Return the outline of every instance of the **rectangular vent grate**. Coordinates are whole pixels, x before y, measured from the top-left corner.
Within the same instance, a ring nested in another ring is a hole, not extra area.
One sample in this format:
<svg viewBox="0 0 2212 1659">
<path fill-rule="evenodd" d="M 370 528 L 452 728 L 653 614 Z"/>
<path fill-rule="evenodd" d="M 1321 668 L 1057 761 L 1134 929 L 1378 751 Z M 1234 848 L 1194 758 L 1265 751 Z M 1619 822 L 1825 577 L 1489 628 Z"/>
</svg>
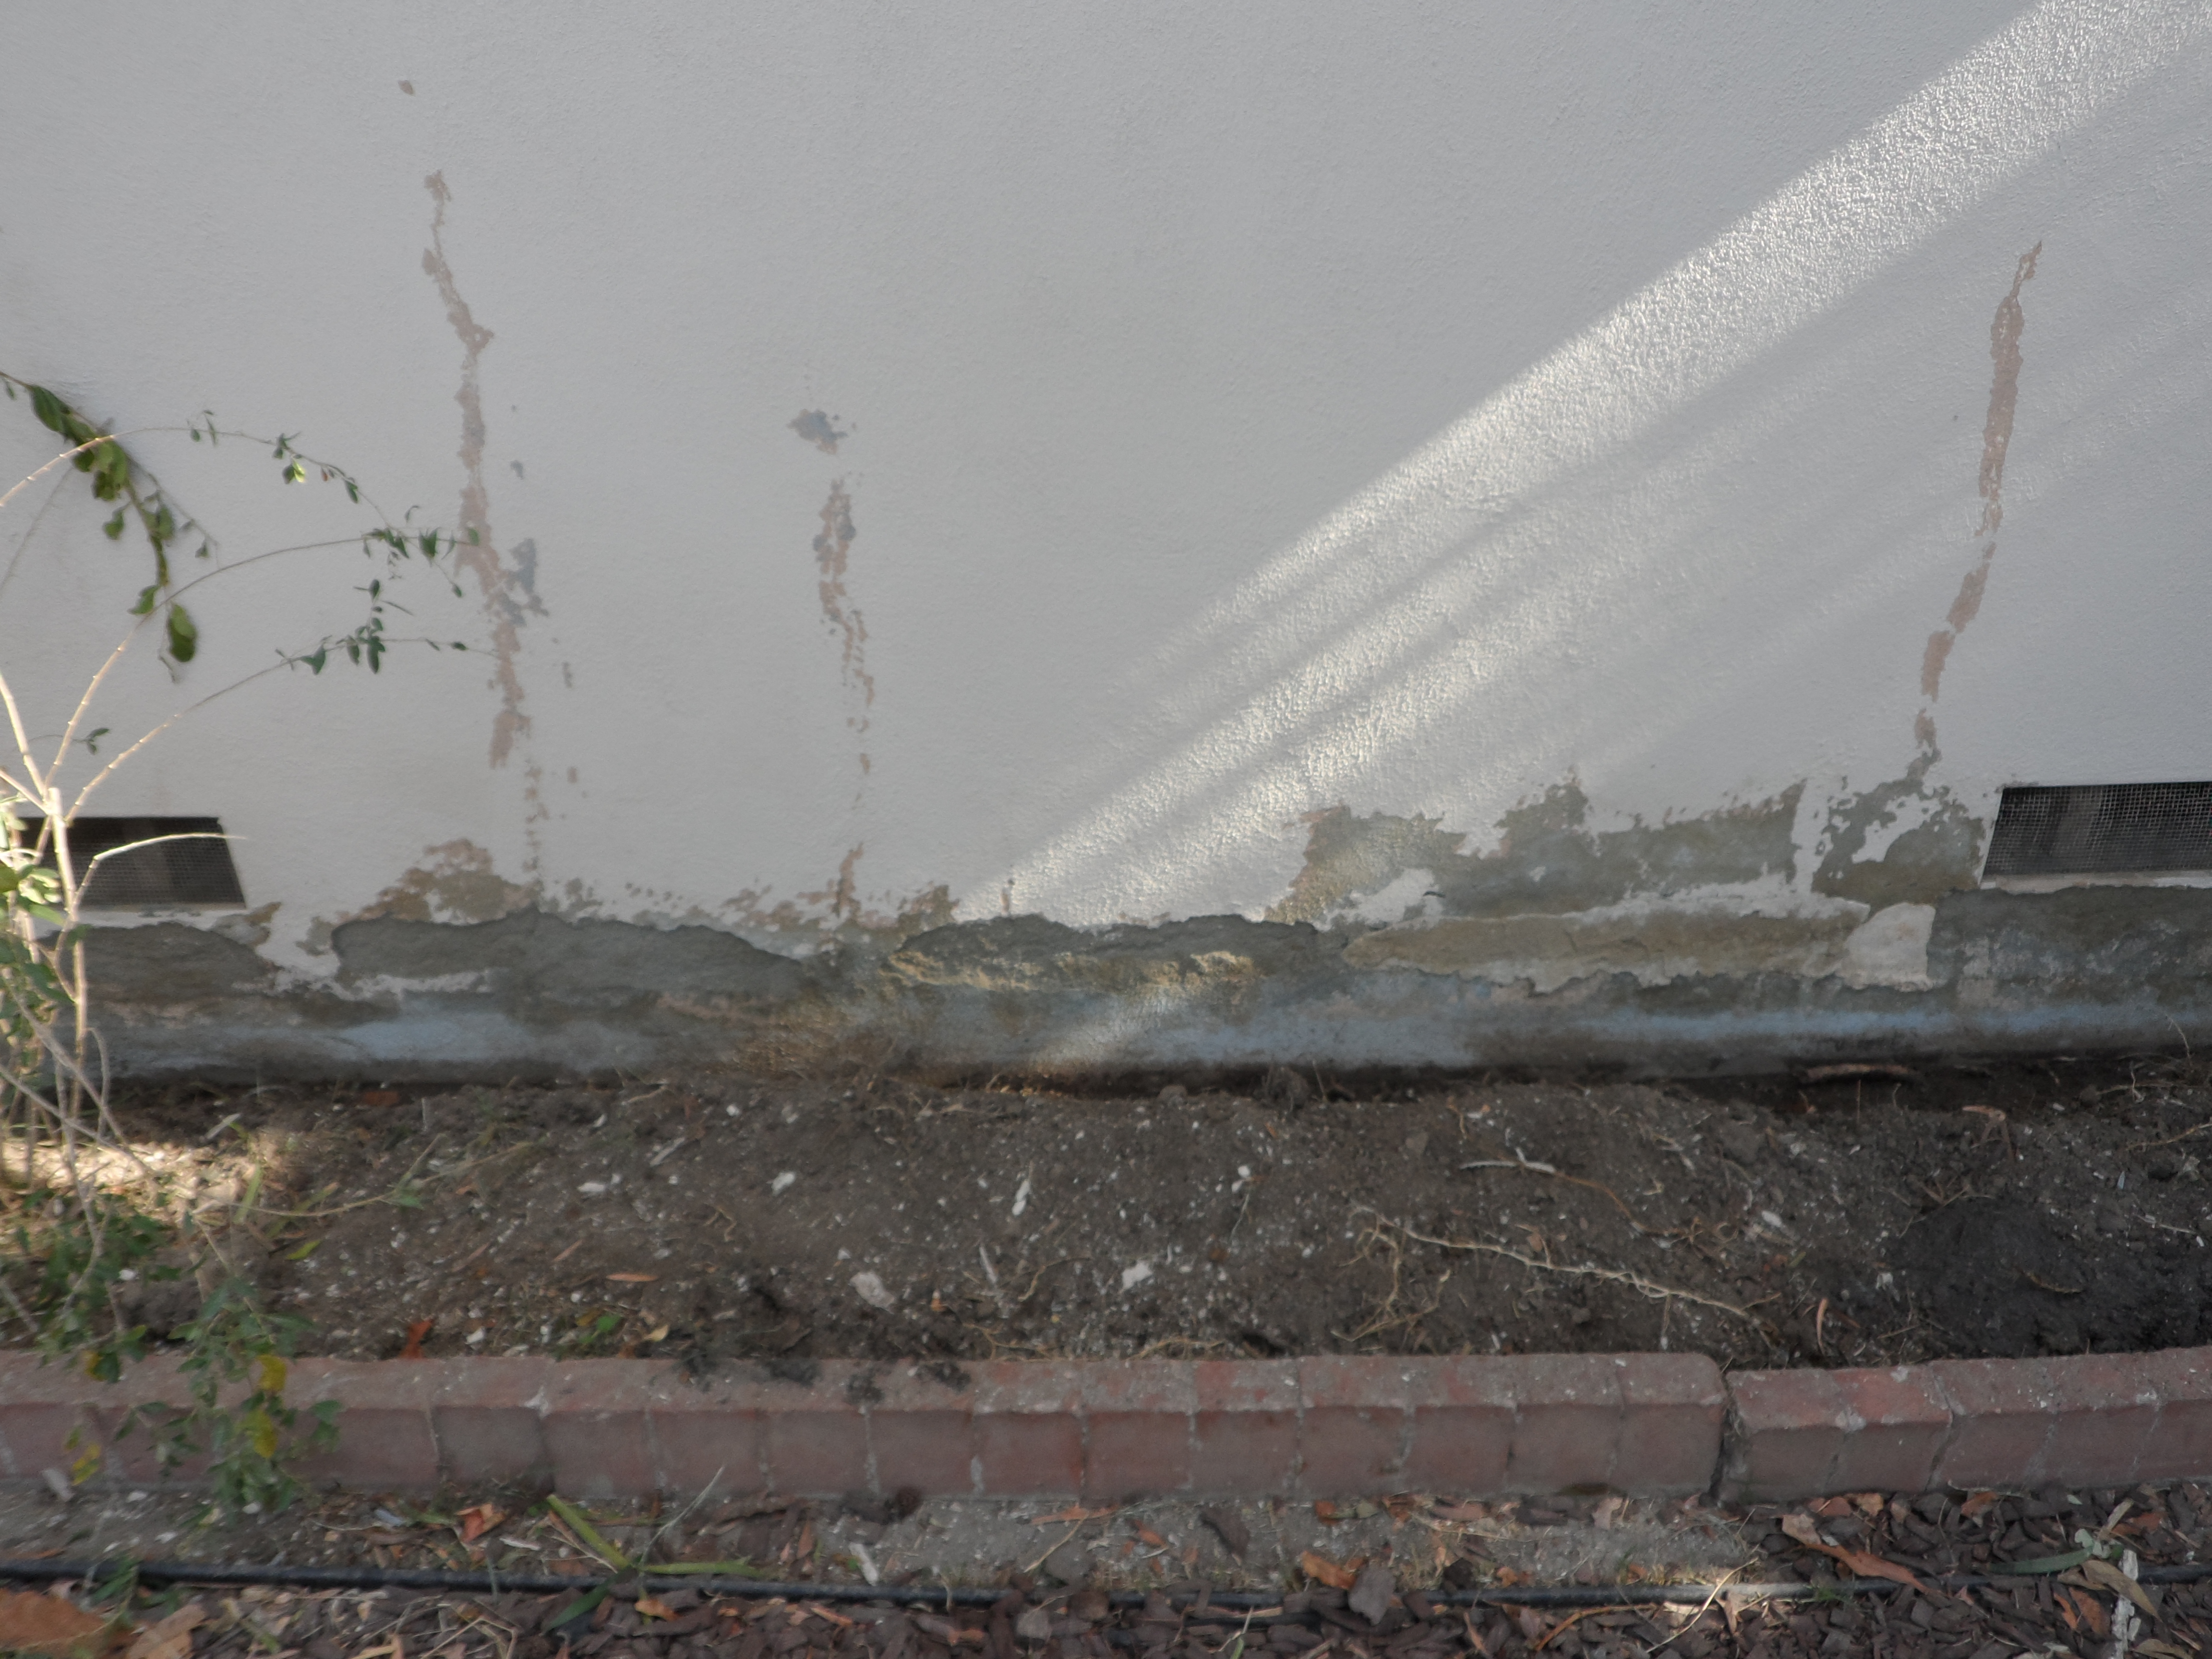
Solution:
<svg viewBox="0 0 2212 1659">
<path fill-rule="evenodd" d="M 1984 878 L 2069 874 L 2212 871 L 2212 782 L 2178 782 L 2136 785 L 2010 787 L 2004 790 L 1984 872 Z"/>
<path fill-rule="evenodd" d="M 191 836 L 193 839 L 162 841 L 108 858 L 94 872 L 82 900 L 85 908 L 135 908 L 151 906 L 228 907 L 243 905 L 243 894 L 227 841 L 211 838 L 222 835 L 221 821 L 214 818 L 159 817 L 85 817 L 74 821 L 70 837 L 72 861 L 81 878 L 94 858 L 112 849 L 163 836 Z M 23 845 L 33 844 L 43 825 L 41 820 L 29 819 L 21 835 Z"/>
</svg>

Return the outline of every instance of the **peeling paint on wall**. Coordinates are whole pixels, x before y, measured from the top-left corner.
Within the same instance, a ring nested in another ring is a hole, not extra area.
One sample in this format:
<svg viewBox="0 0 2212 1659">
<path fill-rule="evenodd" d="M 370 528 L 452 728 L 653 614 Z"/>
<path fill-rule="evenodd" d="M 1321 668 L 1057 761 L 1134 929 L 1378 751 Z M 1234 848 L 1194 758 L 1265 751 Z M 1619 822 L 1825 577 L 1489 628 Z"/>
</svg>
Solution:
<svg viewBox="0 0 2212 1659">
<path fill-rule="evenodd" d="M 1867 906 L 1831 899 L 1766 900 L 1752 907 L 1734 896 L 1674 901 L 1643 899 L 1568 914 L 1448 918 L 1387 928 L 1352 939 L 1344 956 L 1352 967 L 1402 968 L 1553 993 L 1582 980 L 1621 974 L 1646 987 L 1695 978 L 1724 979 L 1775 974 L 1814 981 L 1835 975 L 1853 987 L 1926 988 L 1927 928 L 1935 914 L 1929 906 L 1897 905 L 1870 920 Z"/>
<path fill-rule="evenodd" d="M 423 848 L 423 861 L 404 873 L 349 921 L 384 916 L 404 921 L 475 923 L 492 921 L 530 907 L 533 902 L 532 890 L 499 877 L 490 853 L 466 839 Z"/>
<path fill-rule="evenodd" d="M 839 442 L 852 434 L 836 426 L 836 418 L 822 410 L 803 410 L 787 425 L 799 436 L 827 454 L 837 454 Z"/>
<path fill-rule="evenodd" d="M 1769 799 L 1694 817 L 1600 832 L 1587 828 L 1589 804 L 1579 784 L 1570 780 L 1500 818 L 1495 852 L 1466 852 L 1467 833 L 1443 830 L 1440 820 L 1380 814 L 1358 817 L 1341 806 L 1311 815 L 1305 861 L 1285 900 L 1267 911 L 1268 921 L 1326 923 L 1342 917 L 1385 921 L 1405 920 L 1375 908 L 1376 896 L 1394 892 L 1408 905 L 1452 916 L 1558 914 L 1615 903 L 1638 894 L 1668 894 L 1696 888 L 1790 880 L 1796 870 L 1793 832 L 1802 785 Z M 1420 886 L 1400 885 L 1418 874 Z"/>
<path fill-rule="evenodd" d="M 1974 885 L 1987 827 L 1947 787 L 1927 785 L 1928 773 L 1941 754 L 1933 747 L 1931 723 L 1923 725 L 1925 745 L 1901 778 L 1833 802 L 1815 852 L 1820 860 L 1811 880 L 1814 892 L 1880 907 L 1902 902 L 1927 903 Z"/>
</svg>

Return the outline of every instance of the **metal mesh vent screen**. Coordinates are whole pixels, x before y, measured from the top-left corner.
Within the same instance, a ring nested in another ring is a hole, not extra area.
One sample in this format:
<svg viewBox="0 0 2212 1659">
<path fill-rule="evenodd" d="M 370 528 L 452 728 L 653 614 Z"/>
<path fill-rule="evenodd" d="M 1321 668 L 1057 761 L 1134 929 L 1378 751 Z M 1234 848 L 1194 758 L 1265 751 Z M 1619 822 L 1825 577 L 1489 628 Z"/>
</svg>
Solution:
<svg viewBox="0 0 2212 1659">
<path fill-rule="evenodd" d="M 162 836 L 191 836 L 194 839 L 162 841 L 108 858 L 95 869 L 82 901 L 87 908 L 127 908 L 165 905 L 218 907 L 242 905 L 243 894 L 227 841 L 221 840 L 222 824 L 215 817 L 88 817 L 76 819 L 70 837 L 72 862 L 81 875 L 94 857 L 111 849 Z M 33 819 L 26 825 L 24 842 L 34 842 L 41 824 Z"/>
<path fill-rule="evenodd" d="M 2113 786 L 2010 787 L 2004 790 L 1984 872 L 1985 877 L 2141 872 L 2212 870 L 2212 781 Z"/>
</svg>

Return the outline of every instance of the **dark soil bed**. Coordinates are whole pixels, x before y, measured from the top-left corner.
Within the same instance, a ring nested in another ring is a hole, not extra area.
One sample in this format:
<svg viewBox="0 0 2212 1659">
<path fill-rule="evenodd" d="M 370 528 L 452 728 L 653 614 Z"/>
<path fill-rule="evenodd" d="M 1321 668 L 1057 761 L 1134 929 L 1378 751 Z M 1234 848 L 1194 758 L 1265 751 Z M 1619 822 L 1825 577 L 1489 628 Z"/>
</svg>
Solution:
<svg viewBox="0 0 2212 1659">
<path fill-rule="evenodd" d="M 1696 1350 L 1734 1365 L 1884 1364 L 1932 1357 L 2144 1349 L 2210 1340 L 2207 1190 L 2197 1161 L 2212 1116 L 2204 1071 L 2175 1059 L 1961 1066 L 1662 1085 L 1475 1079 L 1346 1086 L 1279 1071 L 1247 1087 L 1106 1096 L 1007 1086 L 939 1088 L 874 1075 L 830 1082 L 704 1074 L 620 1086 L 166 1090 L 126 1101 L 123 1118 L 182 1202 L 219 1220 L 262 1168 L 259 1209 L 236 1216 L 232 1253 L 317 1328 L 307 1351 L 363 1357 L 422 1352 L 687 1354 L 707 1364 L 742 1358 Z M 134 1287 L 133 1311 L 159 1333 L 189 1316 L 195 1292 L 149 1275 Z"/>
</svg>

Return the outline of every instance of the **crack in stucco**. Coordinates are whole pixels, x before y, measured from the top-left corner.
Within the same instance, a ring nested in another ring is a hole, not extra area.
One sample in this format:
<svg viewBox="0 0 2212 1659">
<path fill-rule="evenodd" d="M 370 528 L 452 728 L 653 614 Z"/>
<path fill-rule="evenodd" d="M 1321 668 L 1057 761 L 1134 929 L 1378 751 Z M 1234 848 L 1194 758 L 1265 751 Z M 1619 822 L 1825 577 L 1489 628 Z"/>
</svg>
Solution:
<svg viewBox="0 0 2212 1659">
<path fill-rule="evenodd" d="M 1942 628 L 1930 635 L 1923 657 L 1921 686 L 1923 696 L 1931 703 L 1937 699 L 1942 674 L 1952 647 L 1978 612 L 1997 545 L 1995 536 L 2002 521 L 2002 475 L 2013 432 L 2023 358 L 2020 343 L 2026 320 L 2019 295 L 2025 283 L 2033 279 L 2042 247 L 2040 241 L 2019 258 L 2010 289 L 1998 305 L 1990 331 L 1993 373 L 1978 483 L 1984 507 L 1976 533 L 1985 540 L 1977 563 L 1966 574 Z"/>
<path fill-rule="evenodd" d="M 847 720 L 857 734 L 866 734 L 869 722 L 866 709 L 873 705 L 876 687 L 866 664 L 866 627 L 860 610 L 852 603 L 846 585 L 851 546 L 856 536 L 850 499 L 842 477 L 835 480 L 819 516 L 822 528 L 811 544 L 820 573 L 818 590 L 824 620 L 842 636 L 841 683 L 850 688 L 857 687 L 862 694 L 862 712 Z M 868 770 L 866 755 L 861 756 L 862 771 Z"/>
<path fill-rule="evenodd" d="M 1921 669 L 1922 704 L 1914 719 L 1915 756 L 1903 776 L 1834 803 L 1817 850 L 1820 860 L 1812 884 L 1816 892 L 1876 905 L 1932 902 L 1945 893 L 1973 887 L 1979 866 L 1985 826 L 1946 787 L 1928 785 L 1929 775 L 1941 758 L 1934 710 L 1949 653 L 1980 609 L 1995 556 L 2003 513 L 2002 479 L 2014 428 L 2023 360 L 2020 343 L 2026 323 L 2020 293 L 2033 276 L 2043 246 L 2040 241 L 2018 258 L 2010 287 L 1997 305 L 1990 331 L 1992 377 L 1976 487 L 1983 505 L 1975 534 L 1984 541 L 1978 558 L 1966 574 L 1942 627 L 1929 636 Z M 1917 809 L 1920 819 L 1893 836 L 1879 858 L 1861 858 L 1869 840 Z"/>
<path fill-rule="evenodd" d="M 505 569 L 494 543 L 483 464 L 486 432 L 480 388 L 480 359 L 494 332 L 478 323 L 459 289 L 442 244 L 447 208 L 453 197 L 441 171 L 429 173 L 424 183 L 434 203 L 430 246 L 422 255 L 422 268 L 436 284 L 449 319 L 463 349 L 462 378 L 455 399 L 462 412 L 462 438 L 458 454 L 465 470 L 460 508 L 463 533 L 456 550 L 457 560 L 477 578 L 490 625 L 495 666 L 493 682 L 501 698 L 489 746 L 491 766 L 505 765 L 517 738 L 529 730 L 530 720 L 523 707 L 525 695 L 516 663 L 521 617 L 510 591 L 516 574 Z M 530 597 L 534 607 L 535 549 L 532 547 Z M 466 533 L 473 529 L 478 539 L 470 543 Z"/>
</svg>

